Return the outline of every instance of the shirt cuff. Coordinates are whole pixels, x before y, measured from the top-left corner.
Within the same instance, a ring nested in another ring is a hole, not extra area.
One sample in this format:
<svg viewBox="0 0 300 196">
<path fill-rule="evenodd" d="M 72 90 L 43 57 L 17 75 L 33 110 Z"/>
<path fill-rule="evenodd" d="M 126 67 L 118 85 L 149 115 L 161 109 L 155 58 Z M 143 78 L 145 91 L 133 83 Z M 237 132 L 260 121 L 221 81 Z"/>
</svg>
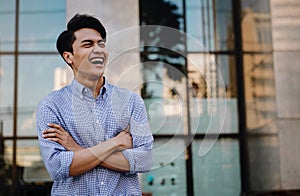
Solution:
<svg viewBox="0 0 300 196">
<path fill-rule="evenodd" d="M 63 178 L 67 178 L 70 177 L 70 166 L 72 162 L 74 154 L 74 152 L 72 151 L 63 151 L 65 152 L 61 152 L 60 157 L 61 155 L 61 168 L 60 166 L 58 173 L 57 171 L 57 176 L 55 177 L 59 179 Z"/>
<path fill-rule="evenodd" d="M 130 170 L 128 173 L 129 174 L 133 174 L 137 173 L 135 170 L 135 161 L 134 154 L 131 150 L 130 152 L 130 149 L 126 149 L 128 150 L 123 150 L 122 152 L 125 157 L 128 161 L 129 162 Z"/>
</svg>

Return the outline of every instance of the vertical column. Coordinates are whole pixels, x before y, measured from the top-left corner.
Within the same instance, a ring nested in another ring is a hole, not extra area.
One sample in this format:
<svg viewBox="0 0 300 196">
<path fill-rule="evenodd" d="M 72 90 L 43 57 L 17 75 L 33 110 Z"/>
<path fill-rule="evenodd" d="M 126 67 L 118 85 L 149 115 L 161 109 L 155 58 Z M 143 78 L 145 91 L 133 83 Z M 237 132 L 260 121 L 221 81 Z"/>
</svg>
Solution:
<svg viewBox="0 0 300 196">
<path fill-rule="evenodd" d="M 281 189 L 300 189 L 300 167 L 299 169 L 300 159 L 299 153 L 300 145 L 300 134 L 299 130 L 300 124 L 300 89 L 299 85 L 300 81 L 299 74 L 300 76 L 300 55 L 299 57 L 300 49 L 300 19 L 300 2 L 297 0 L 284 1 L 278 0 L 271 0 L 272 22 L 274 57 L 274 62 L 276 81 L 276 95 L 277 107 L 280 161 Z"/>
<path fill-rule="evenodd" d="M 19 24 L 19 0 L 16 0 L 16 6 L 15 13 L 16 11 L 15 24 L 15 38 L 14 57 L 14 102 L 13 121 L 13 156 L 12 179 L 11 194 L 13 195 L 17 195 L 19 190 L 18 185 L 17 165 L 16 156 L 17 158 L 17 118 L 18 106 L 17 101 L 18 103 L 18 57 L 18 50 Z"/>
<path fill-rule="evenodd" d="M 238 114 L 239 130 L 240 154 L 241 175 L 241 179 L 242 191 L 241 195 L 247 194 L 250 190 L 249 171 L 248 141 L 247 138 L 246 115 L 244 85 L 244 76 L 240 73 L 244 73 L 243 60 L 242 32 L 241 25 L 241 0 L 232 0 L 233 10 L 234 27 L 235 43 L 235 57 L 237 78 L 236 79 L 236 85 L 238 90 L 237 92 L 238 106 L 239 116 Z"/>
</svg>

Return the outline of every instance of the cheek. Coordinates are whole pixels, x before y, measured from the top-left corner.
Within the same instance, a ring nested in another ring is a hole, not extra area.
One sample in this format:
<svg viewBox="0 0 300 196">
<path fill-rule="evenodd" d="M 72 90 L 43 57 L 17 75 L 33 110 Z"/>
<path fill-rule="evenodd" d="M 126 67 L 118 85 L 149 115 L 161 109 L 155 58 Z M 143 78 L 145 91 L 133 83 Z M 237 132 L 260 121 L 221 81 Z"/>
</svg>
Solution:
<svg viewBox="0 0 300 196">
<path fill-rule="evenodd" d="M 106 61 L 108 61 L 109 55 L 108 50 L 107 52 L 107 48 L 104 53 L 106 57 Z"/>
<path fill-rule="evenodd" d="M 89 63 L 88 60 L 88 55 L 90 54 L 85 54 L 87 55 L 77 55 L 75 60 L 78 67 L 82 67 L 80 66 L 84 67 Z"/>
</svg>

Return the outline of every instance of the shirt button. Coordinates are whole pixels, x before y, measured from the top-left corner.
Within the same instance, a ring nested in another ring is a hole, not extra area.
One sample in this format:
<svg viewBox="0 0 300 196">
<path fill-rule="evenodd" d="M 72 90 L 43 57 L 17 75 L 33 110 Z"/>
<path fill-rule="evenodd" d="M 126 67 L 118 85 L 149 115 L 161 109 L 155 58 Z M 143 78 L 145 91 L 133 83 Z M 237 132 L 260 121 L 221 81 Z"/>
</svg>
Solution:
<svg viewBox="0 0 300 196">
<path fill-rule="evenodd" d="M 102 185 L 104 185 L 104 182 L 99 183 Z"/>
<path fill-rule="evenodd" d="M 95 107 L 96 103 L 96 102 L 93 103 Z"/>
</svg>

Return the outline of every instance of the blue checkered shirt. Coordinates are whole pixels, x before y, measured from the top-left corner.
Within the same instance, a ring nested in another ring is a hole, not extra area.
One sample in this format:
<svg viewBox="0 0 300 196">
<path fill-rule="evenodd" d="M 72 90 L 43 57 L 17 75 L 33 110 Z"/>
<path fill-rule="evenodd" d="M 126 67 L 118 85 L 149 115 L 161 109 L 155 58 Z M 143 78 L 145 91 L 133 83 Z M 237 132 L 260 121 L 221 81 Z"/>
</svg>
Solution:
<svg viewBox="0 0 300 196">
<path fill-rule="evenodd" d="M 95 99 L 91 90 L 85 87 L 74 79 L 71 84 L 57 91 L 52 92 L 40 102 L 37 109 L 36 120 L 41 153 L 46 167 L 50 175 L 54 181 L 52 189 L 51 195 L 134 195 L 141 195 L 141 189 L 139 179 L 137 173 L 150 171 L 152 161 L 152 157 L 153 137 L 148 122 L 144 103 L 140 96 L 127 90 L 110 84 L 105 80 L 104 86 L 101 88 L 99 96 Z M 122 151 L 123 155 L 128 159 L 130 166 L 130 172 L 118 172 L 99 166 L 81 175 L 72 178 L 69 174 L 70 165 L 74 155 L 73 151 L 68 151 L 58 143 L 42 138 L 42 131 L 48 129 L 47 123 L 55 123 L 60 125 L 67 131 L 79 145 L 87 148 L 98 144 L 106 140 L 115 136 L 129 125 L 133 140 L 133 149 L 129 149 Z"/>
</svg>

